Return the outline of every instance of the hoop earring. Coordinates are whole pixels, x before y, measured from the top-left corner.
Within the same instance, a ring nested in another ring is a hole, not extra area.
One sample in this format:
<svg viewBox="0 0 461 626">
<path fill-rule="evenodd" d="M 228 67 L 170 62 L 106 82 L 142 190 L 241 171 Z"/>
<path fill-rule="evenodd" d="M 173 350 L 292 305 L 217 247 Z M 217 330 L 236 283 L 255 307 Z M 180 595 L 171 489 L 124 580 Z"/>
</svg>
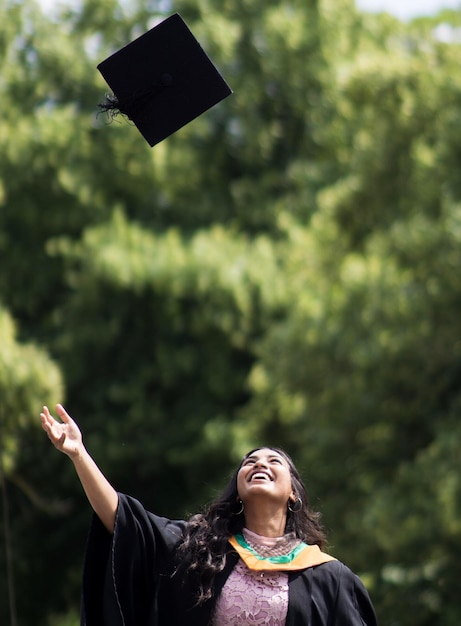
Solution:
<svg viewBox="0 0 461 626">
<path fill-rule="evenodd" d="M 292 502 L 293 501 L 289 500 L 287 508 L 291 513 L 295 513 L 299 512 L 302 508 L 302 500 L 298 495 L 296 501 Z"/>
<path fill-rule="evenodd" d="M 238 500 L 238 501 L 240 504 L 240 509 L 233 514 L 237 516 L 242 514 L 244 510 L 244 502 L 242 500 Z"/>
</svg>

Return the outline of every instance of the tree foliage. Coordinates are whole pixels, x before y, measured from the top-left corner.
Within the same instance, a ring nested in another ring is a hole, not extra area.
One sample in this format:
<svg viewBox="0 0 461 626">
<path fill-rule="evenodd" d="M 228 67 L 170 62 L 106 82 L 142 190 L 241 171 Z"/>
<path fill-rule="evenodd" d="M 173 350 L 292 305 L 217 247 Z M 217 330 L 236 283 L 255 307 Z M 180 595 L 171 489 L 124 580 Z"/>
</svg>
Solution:
<svg viewBox="0 0 461 626">
<path fill-rule="evenodd" d="M 12 535 L 17 585 L 31 591 L 18 608 L 21 623 L 48 626 L 77 623 L 82 552 L 90 512 L 68 461 L 47 448 L 37 422 L 41 405 L 64 401 L 82 427 L 88 448 L 117 487 L 142 499 L 148 507 L 168 516 L 188 515 L 215 494 L 242 453 L 250 446 L 269 443 L 285 447 L 304 471 L 313 504 L 322 510 L 331 538 L 331 550 L 365 578 L 383 626 L 451 626 L 459 623 L 458 593 L 461 489 L 460 478 L 459 373 L 461 368 L 459 268 L 461 264 L 460 111 L 458 12 L 403 23 L 388 15 L 361 15 L 350 0 L 179 0 L 170 7 L 161 2 L 86 0 L 45 13 L 34 1 L 0 1 L 0 90 L 3 114 L 0 120 L 0 386 L 3 466 L 15 522 Z M 107 88 L 96 70 L 97 63 L 177 9 L 235 90 L 232 96 L 151 150 L 130 123 L 95 114 Z M 0 556 L 0 622 L 8 621 L 5 558 Z"/>
</svg>

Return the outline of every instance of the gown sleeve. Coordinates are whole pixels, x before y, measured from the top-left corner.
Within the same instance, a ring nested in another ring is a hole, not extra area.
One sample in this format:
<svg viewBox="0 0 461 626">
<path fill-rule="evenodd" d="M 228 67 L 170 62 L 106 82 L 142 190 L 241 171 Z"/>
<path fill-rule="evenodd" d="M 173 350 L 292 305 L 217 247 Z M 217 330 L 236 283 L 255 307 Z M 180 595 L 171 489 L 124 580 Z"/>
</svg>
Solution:
<svg viewBox="0 0 461 626">
<path fill-rule="evenodd" d="M 120 493 L 114 535 L 109 534 L 95 514 L 93 518 L 88 537 L 84 561 L 82 595 L 81 626 L 150 626 L 156 623 L 156 601 L 159 582 L 162 576 L 172 576 L 175 550 L 183 535 L 186 522 L 169 520 L 149 513 L 137 500 Z"/>
<path fill-rule="evenodd" d="M 366 589 L 360 578 L 340 561 L 332 561 L 308 569 L 301 575 L 294 577 L 290 584 L 290 604 L 287 619 L 287 626 L 297 626 L 301 624 L 308 623 L 314 626 L 377 626 L 377 620 L 373 605 Z"/>
<path fill-rule="evenodd" d="M 377 626 L 376 615 L 368 593 L 359 577 L 338 560 L 324 565 L 322 571 L 318 571 L 317 585 L 313 586 L 313 599 L 317 601 L 317 606 L 323 605 L 318 596 L 323 592 L 325 600 L 329 603 L 329 615 L 328 626 Z"/>
</svg>

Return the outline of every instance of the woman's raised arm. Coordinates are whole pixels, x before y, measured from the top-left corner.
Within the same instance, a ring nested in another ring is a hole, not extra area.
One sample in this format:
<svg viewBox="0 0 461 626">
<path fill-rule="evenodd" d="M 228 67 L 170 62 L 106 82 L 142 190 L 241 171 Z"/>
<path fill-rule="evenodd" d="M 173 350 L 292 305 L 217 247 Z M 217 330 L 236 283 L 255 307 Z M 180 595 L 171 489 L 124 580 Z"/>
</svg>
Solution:
<svg viewBox="0 0 461 626">
<path fill-rule="evenodd" d="M 60 403 L 56 408 L 57 413 L 62 421 L 56 420 L 50 413 L 48 407 L 44 406 L 40 417 L 43 429 L 47 432 L 49 438 L 55 447 L 69 457 L 73 463 L 84 490 L 93 509 L 109 532 L 113 534 L 115 523 L 115 518 L 118 505 L 118 494 L 105 477 L 85 448 L 80 430 L 77 425 Z"/>
</svg>

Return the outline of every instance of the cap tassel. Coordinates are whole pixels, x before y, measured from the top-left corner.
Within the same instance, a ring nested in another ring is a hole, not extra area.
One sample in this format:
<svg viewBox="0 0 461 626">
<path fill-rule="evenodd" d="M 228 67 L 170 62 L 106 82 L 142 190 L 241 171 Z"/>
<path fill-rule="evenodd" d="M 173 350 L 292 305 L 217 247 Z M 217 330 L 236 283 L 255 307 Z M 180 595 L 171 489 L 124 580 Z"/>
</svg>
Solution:
<svg viewBox="0 0 461 626">
<path fill-rule="evenodd" d="M 146 89 L 138 91 L 127 97 L 120 99 L 114 94 L 106 94 L 104 102 L 98 104 L 99 113 L 107 113 L 112 120 L 120 114 L 124 115 L 131 120 L 139 116 L 143 108 L 157 95 L 173 84 L 173 77 L 165 72 L 159 80 Z"/>
</svg>

